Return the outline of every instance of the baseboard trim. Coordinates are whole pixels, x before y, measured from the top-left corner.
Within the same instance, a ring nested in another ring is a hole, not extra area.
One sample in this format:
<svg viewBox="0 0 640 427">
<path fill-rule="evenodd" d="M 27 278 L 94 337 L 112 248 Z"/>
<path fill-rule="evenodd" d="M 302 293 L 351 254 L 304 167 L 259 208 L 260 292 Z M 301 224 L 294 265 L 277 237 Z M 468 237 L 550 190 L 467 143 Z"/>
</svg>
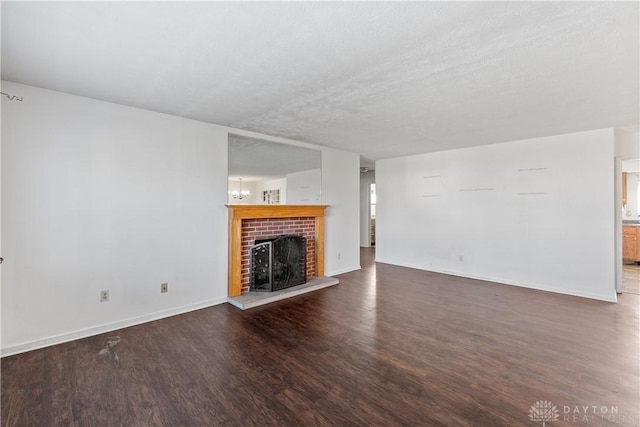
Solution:
<svg viewBox="0 0 640 427">
<path fill-rule="evenodd" d="M 569 291 L 551 287 L 539 286 L 527 283 L 513 281 L 500 278 L 482 276 L 466 274 L 433 268 L 427 268 L 423 266 L 404 263 L 380 259 L 376 259 L 375 262 L 410 268 L 437 273 L 466 278 L 485 281 L 512 286 L 516 286 L 536 290 L 591 299 L 608 302 L 617 303 L 617 298 L 614 291 L 613 297 L 608 297 L 601 295 L 590 294 L 577 291 Z"/>
<path fill-rule="evenodd" d="M 325 272 L 325 275 L 331 277 L 342 274 L 348 273 L 354 271 L 360 270 L 362 266 L 358 265 L 339 270 L 335 270 L 330 272 Z"/>
<path fill-rule="evenodd" d="M 196 303 L 134 317 L 79 330 L 19 344 L 0 349 L 0 357 L 4 357 L 26 352 L 71 341 L 108 332 L 149 322 L 217 305 L 227 302 L 227 297 L 221 297 Z"/>
</svg>

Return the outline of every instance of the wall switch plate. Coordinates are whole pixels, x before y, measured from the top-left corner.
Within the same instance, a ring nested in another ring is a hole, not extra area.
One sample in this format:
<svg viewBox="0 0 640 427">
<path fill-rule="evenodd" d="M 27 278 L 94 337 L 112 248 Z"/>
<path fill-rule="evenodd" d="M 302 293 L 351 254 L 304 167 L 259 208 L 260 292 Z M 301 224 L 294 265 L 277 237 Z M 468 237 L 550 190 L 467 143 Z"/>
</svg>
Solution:
<svg viewBox="0 0 640 427">
<path fill-rule="evenodd" d="M 168 283 L 161 283 L 161 293 L 167 293 L 168 291 Z"/>
<path fill-rule="evenodd" d="M 104 290 L 100 291 L 100 302 L 105 302 L 109 301 L 109 290 Z"/>
</svg>

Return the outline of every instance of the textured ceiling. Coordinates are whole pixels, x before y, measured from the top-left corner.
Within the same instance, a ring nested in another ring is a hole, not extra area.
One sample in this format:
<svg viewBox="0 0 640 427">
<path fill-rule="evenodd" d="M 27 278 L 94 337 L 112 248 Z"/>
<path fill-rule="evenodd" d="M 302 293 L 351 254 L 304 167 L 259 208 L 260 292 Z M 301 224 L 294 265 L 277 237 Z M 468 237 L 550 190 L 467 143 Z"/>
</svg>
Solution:
<svg viewBox="0 0 640 427">
<path fill-rule="evenodd" d="M 638 126 L 639 60 L 638 2 L 128 2 L 2 2 L 2 79 L 356 152 L 369 160 L 605 127 Z"/>
<path fill-rule="evenodd" d="M 282 178 L 287 174 L 321 168 L 321 152 L 316 150 L 230 134 L 229 139 L 229 152 L 228 156 L 229 162 L 228 169 L 229 179 L 241 178 L 245 181 L 259 181 L 277 178 Z"/>
</svg>

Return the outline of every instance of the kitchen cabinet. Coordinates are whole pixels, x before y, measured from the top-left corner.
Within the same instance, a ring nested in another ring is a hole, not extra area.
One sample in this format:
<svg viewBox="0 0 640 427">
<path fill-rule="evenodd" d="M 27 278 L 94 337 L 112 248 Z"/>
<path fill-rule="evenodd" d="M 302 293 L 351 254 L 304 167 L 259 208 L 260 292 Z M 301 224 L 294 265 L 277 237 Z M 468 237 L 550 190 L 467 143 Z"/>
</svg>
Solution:
<svg viewBox="0 0 640 427">
<path fill-rule="evenodd" d="M 632 261 L 636 262 L 640 261 L 640 245 L 638 244 L 640 235 L 640 226 L 623 226 L 623 259 L 626 261 Z"/>
</svg>

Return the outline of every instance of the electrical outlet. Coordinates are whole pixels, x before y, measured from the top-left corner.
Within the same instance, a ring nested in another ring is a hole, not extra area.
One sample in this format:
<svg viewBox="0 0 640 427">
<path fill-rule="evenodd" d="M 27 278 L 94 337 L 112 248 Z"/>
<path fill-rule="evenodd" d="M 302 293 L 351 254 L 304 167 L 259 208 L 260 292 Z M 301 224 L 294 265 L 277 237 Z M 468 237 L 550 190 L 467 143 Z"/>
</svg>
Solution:
<svg viewBox="0 0 640 427">
<path fill-rule="evenodd" d="M 161 283 L 161 293 L 167 293 L 168 291 L 168 283 Z"/>
<path fill-rule="evenodd" d="M 109 290 L 104 290 L 100 291 L 100 302 L 105 302 L 109 301 Z"/>
</svg>

